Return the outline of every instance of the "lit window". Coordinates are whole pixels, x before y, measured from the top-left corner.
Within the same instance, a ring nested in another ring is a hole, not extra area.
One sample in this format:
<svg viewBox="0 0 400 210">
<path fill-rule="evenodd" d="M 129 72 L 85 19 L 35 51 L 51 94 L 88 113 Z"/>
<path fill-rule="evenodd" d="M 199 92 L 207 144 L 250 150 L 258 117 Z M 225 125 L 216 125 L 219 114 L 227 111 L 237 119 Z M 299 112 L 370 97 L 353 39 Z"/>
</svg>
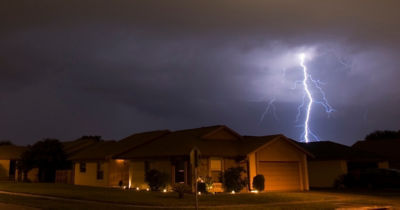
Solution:
<svg viewBox="0 0 400 210">
<path fill-rule="evenodd" d="M 216 171 L 221 171 L 222 169 L 222 163 L 221 159 L 211 159 L 210 167 L 213 172 L 213 170 Z"/>
<path fill-rule="evenodd" d="M 222 165 L 222 160 L 220 159 L 211 159 L 210 163 L 211 177 L 214 182 L 221 182 Z"/>
</svg>

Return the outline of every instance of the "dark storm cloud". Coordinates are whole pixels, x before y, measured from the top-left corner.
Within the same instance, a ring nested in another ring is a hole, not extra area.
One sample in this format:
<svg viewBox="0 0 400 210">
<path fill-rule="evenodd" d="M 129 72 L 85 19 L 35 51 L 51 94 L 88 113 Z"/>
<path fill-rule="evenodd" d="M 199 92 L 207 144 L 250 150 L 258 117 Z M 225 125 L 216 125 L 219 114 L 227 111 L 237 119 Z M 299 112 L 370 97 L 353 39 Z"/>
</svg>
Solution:
<svg viewBox="0 0 400 210">
<path fill-rule="evenodd" d="M 295 122 L 296 108 L 301 102 L 301 89 L 293 90 L 294 82 L 300 78 L 298 65 L 293 57 L 296 53 L 305 50 L 314 52 L 316 58 L 309 63 L 313 77 L 324 82 L 323 88 L 336 111 L 328 118 L 317 105 L 313 116 L 312 127 L 321 138 L 334 140 L 349 144 L 376 129 L 398 129 L 400 112 L 395 108 L 400 102 L 398 83 L 400 62 L 399 27 L 398 1 L 203 1 L 199 2 L 177 1 L 4 1 L 0 7 L 2 31 L 0 35 L 0 91 L 2 96 L 0 125 L 6 130 L 2 136 L 20 143 L 30 143 L 40 138 L 49 136 L 70 139 L 86 134 L 97 134 L 109 138 L 120 138 L 133 132 L 154 129 L 176 129 L 214 124 L 226 124 L 242 133 L 259 135 L 277 133 L 282 133 L 297 139 L 301 133 L 300 122 Z M 259 125 L 259 118 L 271 98 L 276 98 L 277 120 L 269 113 Z"/>
</svg>

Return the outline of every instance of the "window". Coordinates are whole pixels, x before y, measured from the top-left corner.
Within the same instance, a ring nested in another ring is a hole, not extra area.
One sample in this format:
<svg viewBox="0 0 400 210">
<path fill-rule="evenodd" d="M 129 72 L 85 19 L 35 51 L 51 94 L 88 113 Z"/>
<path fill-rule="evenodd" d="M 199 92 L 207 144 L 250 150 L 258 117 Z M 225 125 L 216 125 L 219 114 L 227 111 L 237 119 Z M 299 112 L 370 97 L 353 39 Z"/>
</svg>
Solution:
<svg viewBox="0 0 400 210">
<path fill-rule="evenodd" d="M 214 182 L 221 182 L 222 165 L 222 160 L 220 159 L 211 159 L 210 162 L 211 177 Z"/>
<path fill-rule="evenodd" d="M 185 162 L 182 160 L 180 160 L 175 163 L 175 183 L 184 183 L 185 181 Z"/>
<path fill-rule="evenodd" d="M 84 162 L 80 162 L 79 166 L 80 170 L 80 172 L 85 173 L 86 171 L 86 163 Z"/>
<path fill-rule="evenodd" d="M 102 180 L 104 176 L 104 172 L 103 165 L 105 165 L 101 162 L 97 162 L 97 180 Z"/>
</svg>

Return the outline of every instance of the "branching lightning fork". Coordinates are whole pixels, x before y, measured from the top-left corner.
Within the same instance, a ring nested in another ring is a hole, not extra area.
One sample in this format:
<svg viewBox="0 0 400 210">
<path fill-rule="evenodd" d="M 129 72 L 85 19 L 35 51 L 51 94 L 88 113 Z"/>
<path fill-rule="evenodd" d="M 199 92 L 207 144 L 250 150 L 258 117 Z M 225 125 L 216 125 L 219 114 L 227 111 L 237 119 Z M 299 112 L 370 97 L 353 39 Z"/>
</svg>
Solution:
<svg viewBox="0 0 400 210">
<path fill-rule="evenodd" d="M 320 86 L 321 82 L 317 80 L 313 80 L 311 76 L 308 71 L 306 64 L 305 65 L 306 54 L 303 53 L 299 55 L 300 62 L 303 72 L 303 78 L 302 83 L 304 90 L 305 94 L 304 95 L 302 104 L 298 108 L 298 113 L 296 118 L 296 122 L 299 118 L 302 110 L 306 105 L 305 111 L 306 109 L 305 115 L 304 126 L 304 130 L 301 138 L 304 142 L 308 143 L 313 139 L 317 141 L 320 139 L 311 131 L 309 124 L 311 116 L 311 112 L 313 103 L 317 103 L 323 106 L 325 110 L 328 114 L 334 111 L 334 110 L 329 104 L 326 98 L 325 94 Z M 322 100 L 318 100 L 314 99 L 311 91 L 310 90 L 310 86 L 316 88 L 320 93 L 322 97 Z M 307 99 L 307 104 L 305 103 L 305 99 Z"/>
</svg>

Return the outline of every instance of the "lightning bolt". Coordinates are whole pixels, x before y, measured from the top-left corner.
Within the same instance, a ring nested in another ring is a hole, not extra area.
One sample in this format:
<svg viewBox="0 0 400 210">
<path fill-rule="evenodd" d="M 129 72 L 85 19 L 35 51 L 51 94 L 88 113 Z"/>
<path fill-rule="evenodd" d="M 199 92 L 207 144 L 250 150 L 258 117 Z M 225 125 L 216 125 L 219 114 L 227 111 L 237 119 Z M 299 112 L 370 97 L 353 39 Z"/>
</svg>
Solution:
<svg viewBox="0 0 400 210">
<path fill-rule="evenodd" d="M 311 117 L 311 112 L 313 103 L 319 104 L 323 106 L 325 110 L 325 112 L 329 114 L 333 112 L 334 110 L 329 104 L 325 94 L 323 90 L 320 86 L 321 82 L 318 80 L 314 80 L 308 72 L 307 67 L 305 63 L 306 56 L 303 52 L 299 56 L 300 61 L 300 65 L 303 71 L 303 79 L 301 82 L 303 86 L 305 92 L 302 103 L 298 108 L 298 113 L 296 117 L 297 122 L 301 114 L 301 110 L 306 106 L 306 110 L 304 124 L 304 130 L 301 138 L 306 143 L 310 142 L 312 137 L 315 141 L 319 141 L 318 136 L 313 133 L 310 128 L 309 124 Z M 322 100 L 318 100 L 314 99 L 311 90 L 310 92 L 310 87 L 315 87 L 321 95 Z M 299 81 L 295 84 L 300 83 Z M 306 102 L 306 98 L 307 100 L 307 105 Z"/>
<path fill-rule="evenodd" d="M 312 106 L 313 100 L 310 90 L 309 91 L 307 82 L 309 77 L 309 75 L 307 71 L 307 66 L 304 64 L 305 60 L 305 54 L 301 53 L 303 54 L 300 54 L 300 65 L 303 69 L 304 78 L 302 84 L 303 82 L 304 89 L 307 97 L 309 101 L 308 102 L 307 108 L 306 111 L 306 117 L 304 123 L 304 139 L 307 144 L 309 141 L 309 133 L 310 131 L 309 126 L 310 114 Z"/>
<path fill-rule="evenodd" d="M 274 98 L 272 98 L 269 102 L 263 114 L 262 113 L 259 123 L 260 125 L 264 119 L 265 115 L 269 113 L 271 111 L 272 111 L 273 117 L 276 119 L 274 120 L 278 120 L 278 118 L 276 114 L 276 108 L 274 104 L 274 103 L 276 99 Z"/>
</svg>

